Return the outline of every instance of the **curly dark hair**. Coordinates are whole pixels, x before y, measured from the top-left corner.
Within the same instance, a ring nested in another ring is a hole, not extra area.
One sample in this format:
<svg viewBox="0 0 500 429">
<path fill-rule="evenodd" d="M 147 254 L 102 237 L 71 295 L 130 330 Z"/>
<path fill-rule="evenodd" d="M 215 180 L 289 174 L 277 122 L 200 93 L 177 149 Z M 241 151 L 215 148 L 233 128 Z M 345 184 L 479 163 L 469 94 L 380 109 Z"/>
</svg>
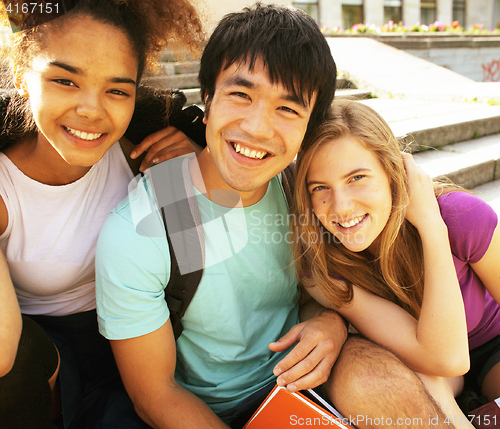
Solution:
<svg viewBox="0 0 500 429">
<path fill-rule="evenodd" d="M 51 1 L 53 14 L 47 14 L 43 6 L 47 1 L 41 0 L 42 7 L 34 9 L 19 25 L 21 30 L 13 34 L 11 46 L 2 46 L 3 69 L 2 74 L 2 87 L 9 92 L 7 96 L 0 97 L 1 101 L 9 100 L 8 104 L 0 102 L 0 110 L 5 114 L 3 122 L 4 134 L 12 142 L 37 133 L 37 128 L 31 113 L 28 100 L 19 96 L 14 89 L 12 78 L 14 68 L 29 69 L 33 56 L 43 48 L 46 33 L 65 24 L 70 20 L 82 15 L 87 15 L 99 22 L 110 25 L 124 32 L 131 44 L 138 59 L 138 84 L 145 68 L 154 64 L 158 54 L 167 47 L 192 53 L 200 51 L 205 36 L 200 16 L 190 0 L 62 0 L 57 2 Z M 55 2 L 60 5 L 56 13 Z M 0 10 L 4 15 L 4 22 L 6 12 Z"/>
</svg>

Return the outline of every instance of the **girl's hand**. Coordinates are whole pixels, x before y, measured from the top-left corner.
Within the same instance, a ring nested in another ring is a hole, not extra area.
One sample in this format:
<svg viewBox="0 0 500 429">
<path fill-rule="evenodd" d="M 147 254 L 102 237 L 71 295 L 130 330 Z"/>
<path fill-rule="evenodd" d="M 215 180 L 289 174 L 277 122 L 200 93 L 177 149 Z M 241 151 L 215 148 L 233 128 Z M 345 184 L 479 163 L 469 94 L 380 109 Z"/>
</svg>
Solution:
<svg viewBox="0 0 500 429">
<path fill-rule="evenodd" d="M 155 164 L 183 155 L 194 152 L 197 147 L 193 141 L 188 138 L 185 134 L 174 127 L 170 126 L 150 135 L 143 140 L 140 144 L 135 147 L 130 156 L 133 159 L 137 158 L 146 151 L 147 151 L 139 169 L 141 172 Z"/>
<path fill-rule="evenodd" d="M 434 192 L 432 180 L 429 175 L 424 172 L 421 168 L 417 166 L 411 154 L 406 153 L 402 153 L 405 168 L 409 185 L 409 204 L 406 210 L 406 219 L 416 227 L 420 231 L 423 227 L 427 226 L 432 222 L 443 222 Z"/>
</svg>

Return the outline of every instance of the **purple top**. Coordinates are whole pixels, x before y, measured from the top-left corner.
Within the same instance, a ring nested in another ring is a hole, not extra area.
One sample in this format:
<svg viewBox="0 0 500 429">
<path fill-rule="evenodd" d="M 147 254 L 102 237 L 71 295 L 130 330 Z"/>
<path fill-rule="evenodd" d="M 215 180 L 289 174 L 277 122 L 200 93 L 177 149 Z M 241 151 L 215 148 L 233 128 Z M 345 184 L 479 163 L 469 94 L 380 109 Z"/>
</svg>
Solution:
<svg viewBox="0 0 500 429">
<path fill-rule="evenodd" d="M 478 198 L 465 192 L 452 192 L 439 197 L 438 201 L 443 219 L 447 225 L 453 258 L 464 302 L 469 340 L 469 346 L 471 350 L 485 343 L 500 334 L 500 312 L 498 303 L 493 299 L 469 264 L 478 262 L 485 254 L 489 246 L 498 221 L 496 213 L 489 205 Z"/>
</svg>

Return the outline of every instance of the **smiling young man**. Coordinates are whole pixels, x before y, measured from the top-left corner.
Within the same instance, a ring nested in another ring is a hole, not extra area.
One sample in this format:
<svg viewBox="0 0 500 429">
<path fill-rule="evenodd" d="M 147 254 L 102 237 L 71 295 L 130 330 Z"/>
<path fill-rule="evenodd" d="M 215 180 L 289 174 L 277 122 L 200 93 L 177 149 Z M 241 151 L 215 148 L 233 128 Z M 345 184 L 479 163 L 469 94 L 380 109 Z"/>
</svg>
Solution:
<svg viewBox="0 0 500 429">
<path fill-rule="evenodd" d="M 178 177 L 196 202 L 203 229 L 204 269 L 200 284 L 182 320 L 184 329 L 176 342 L 164 293 L 171 275 L 171 255 L 148 174 L 109 217 L 101 232 L 96 257 L 98 314 L 101 333 L 110 340 L 123 381 L 139 415 L 151 426 L 158 428 L 240 428 L 276 383 L 293 390 L 318 386 L 327 380 L 347 336 L 344 321 L 334 312 L 320 307 L 311 300 L 299 307 L 299 295 L 288 238 L 289 229 L 285 222 L 268 222 L 288 216 L 288 206 L 280 173 L 293 161 L 307 132 L 323 121 L 334 96 L 336 68 L 328 46 L 316 23 L 303 12 L 280 6 L 258 6 L 226 16 L 216 28 L 205 49 L 200 68 L 201 89 L 206 105 L 205 115 L 207 146 L 196 158 L 182 161 L 182 178 Z M 354 347 L 354 352 L 345 358 L 338 374 L 338 380 L 352 368 L 346 362 L 358 352 Z M 159 182 L 155 179 L 154 188 L 157 197 L 172 181 Z"/>
<path fill-rule="evenodd" d="M 147 176 L 110 216 L 100 235 L 97 259 L 97 274 L 100 330 L 110 341 L 125 385 L 140 416 L 152 427 L 195 428 L 202 427 L 219 428 L 242 425 L 250 411 L 270 390 L 277 380 L 293 389 L 316 386 L 325 381 L 346 338 L 345 324 L 337 314 L 319 307 L 311 301 L 299 310 L 299 296 L 289 245 L 285 240 L 289 227 L 283 224 L 268 226 L 264 221 L 254 226 L 249 217 L 286 214 L 288 209 L 280 174 L 293 160 L 309 127 L 321 122 L 334 96 L 336 69 L 328 46 L 316 23 L 304 13 L 291 8 L 258 5 L 241 13 L 228 15 L 218 26 L 206 47 L 201 62 L 200 79 L 206 106 L 205 116 L 207 148 L 186 164 L 203 223 L 206 260 L 201 283 L 182 320 L 185 329 L 175 342 L 163 291 L 170 277 L 170 251 L 164 233 L 156 237 L 144 233 L 137 222 L 137 212 L 153 203 Z M 249 240 L 250 235 L 270 233 L 282 239 L 269 244 Z M 154 216 L 149 227 L 164 230 L 160 218 Z M 232 196 L 239 201 L 235 204 L 226 203 Z M 155 190 L 169 183 L 155 183 Z"/>
<path fill-rule="evenodd" d="M 207 108 L 204 121 L 207 125 L 207 137 L 209 141 L 209 150 L 203 151 L 198 158 L 201 173 L 207 189 L 225 189 L 238 191 L 244 207 L 252 205 L 260 201 L 268 188 L 269 180 L 285 169 L 293 160 L 299 149 L 306 131 L 316 98 L 315 92 L 310 99 L 301 99 L 280 83 L 271 82 L 262 58 L 257 57 L 251 70 L 244 62 L 234 63 L 222 71 L 217 78 L 214 95 L 207 98 Z"/>
</svg>

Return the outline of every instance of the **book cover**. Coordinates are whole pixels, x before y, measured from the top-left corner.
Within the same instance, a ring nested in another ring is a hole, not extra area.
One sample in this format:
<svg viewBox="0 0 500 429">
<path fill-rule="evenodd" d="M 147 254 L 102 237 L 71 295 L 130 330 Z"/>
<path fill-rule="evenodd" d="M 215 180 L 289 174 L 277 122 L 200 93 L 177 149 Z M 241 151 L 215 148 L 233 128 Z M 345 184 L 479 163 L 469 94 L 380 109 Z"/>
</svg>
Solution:
<svg viewBox="0 0 500 429">
<path fill-rule="evenodd" d="M 497 399 L 486 404 L 474 410 L 469 412 L 468 417 L 471 422 L 476 428 L 481 429 L 491 429 L 500 427 L 500 398 Z"/>
<path fill-rule="evenodd" d="M 286 429 L 292 426 L 321 427 L 329 426 L 329 427 L 345 429 L 354 429 L 349 424 L 345 423 L 338 411 L 332 407 L 311 389 L 302 392 L 290 392 L 285 387 L 281 387 L 276 385 L 264 401 L 245 426 L 244 429 Z M 318 401 L 321 405 L 314 402 Z"/>
</svg>

